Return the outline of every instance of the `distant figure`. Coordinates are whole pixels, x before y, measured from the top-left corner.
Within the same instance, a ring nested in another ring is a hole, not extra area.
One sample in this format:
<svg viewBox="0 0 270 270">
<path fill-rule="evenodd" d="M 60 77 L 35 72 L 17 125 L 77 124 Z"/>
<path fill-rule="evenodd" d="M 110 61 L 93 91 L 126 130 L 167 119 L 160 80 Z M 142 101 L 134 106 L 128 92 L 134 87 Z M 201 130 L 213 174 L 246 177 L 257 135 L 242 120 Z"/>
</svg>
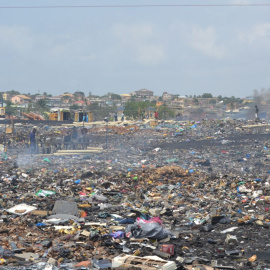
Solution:
<svg viewBox="0 0 270 270">
<path fill-rule="evenodd" d="M 124 122 L 124 113 L 122 113 L 121 116 L 121 121 Z"/>
<path fill-rule="evenodd" d="M 259 119 L 258 114 L 259 110 L 256 104 L 255 106 L 255 119 L 258 120 Z"/>
<path fill-rule="evenodd" d="M 141 117 L 143 121 L 145 118 L 145 111 L 142 111 Z"/>
<path fill-rule="evenodd" d="M 30 142 L 30 150 L 31 154 L 36 153 L 36 128 L 33 128 L 33 129 L 29 136 Z"/>
<path fill-rule="evenodd" d="M 116 121 L 118 121 L 118 116 L 116 112 L 114 115 L 115 122 Z"/>
<path fill-rule="evenodd" d="M 176 120 L 179 121 L 181 118 L 181 114 L 179 112 L 176 116 Z"/>
<path fill-rule="evenodd" d="M 155 120 L 158 120 L 158 113 L 159 112 L 155 111 L 154 116 L 155 116 Z"/>
<path fill-rule="evenodd" d="M 78 136 L 78 132 L 76 126 L 73 126 L 72 133 L 72 139 L 76 140 Z"/>
</svg>

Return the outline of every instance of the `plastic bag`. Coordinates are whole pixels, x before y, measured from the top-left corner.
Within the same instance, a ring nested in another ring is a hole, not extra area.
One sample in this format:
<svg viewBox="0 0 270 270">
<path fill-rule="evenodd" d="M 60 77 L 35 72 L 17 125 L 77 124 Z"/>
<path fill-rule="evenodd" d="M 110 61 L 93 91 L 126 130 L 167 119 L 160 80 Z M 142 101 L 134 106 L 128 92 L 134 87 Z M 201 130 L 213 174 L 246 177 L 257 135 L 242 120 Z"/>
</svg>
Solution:
<svg viewBox="0 0 270 270">
<path fill-rule="evenodd" d="M 110 233 L 110 236 L 117 239 L 121 239 L 124 238 L 124 232 L 122 231 L 115 231 L 117 232 Z"/>
<path fill-rule="evenodd" d="M 126 237 L 131 238 L 129 237 L 140 238 L 148 238 L 160 240 L 165 238 L 173 234 L 164 228 L 161 220 L 157 217 L 149 220 L 145 220 L 138 218 L 137 218 L 136 222 L 132 225 L 128 225 L 126 228 L 125 233 L 126 231 Z"/>
<path fill-rule="evenodd" d="M 54 195 L 56 192 L 55 191 L 45 190 L 40 189 L 36 194 L 36 196 L 42 197 L 46 197 L 52 195 Z"/>
</svg>

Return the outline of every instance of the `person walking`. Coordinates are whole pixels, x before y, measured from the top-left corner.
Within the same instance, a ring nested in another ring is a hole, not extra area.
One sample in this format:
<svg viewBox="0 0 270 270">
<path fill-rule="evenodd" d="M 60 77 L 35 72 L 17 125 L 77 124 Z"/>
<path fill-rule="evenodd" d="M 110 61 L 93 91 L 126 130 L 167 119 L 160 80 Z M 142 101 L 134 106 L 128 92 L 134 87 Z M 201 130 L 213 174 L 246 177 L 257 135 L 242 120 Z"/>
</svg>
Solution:
<svg viewBox="0 0 270 270">
<path fill-rule="evenodd" d="M 115 122 L 118 121 L 118 116 L 116 112 L 114 115 Z"/>
</svg>

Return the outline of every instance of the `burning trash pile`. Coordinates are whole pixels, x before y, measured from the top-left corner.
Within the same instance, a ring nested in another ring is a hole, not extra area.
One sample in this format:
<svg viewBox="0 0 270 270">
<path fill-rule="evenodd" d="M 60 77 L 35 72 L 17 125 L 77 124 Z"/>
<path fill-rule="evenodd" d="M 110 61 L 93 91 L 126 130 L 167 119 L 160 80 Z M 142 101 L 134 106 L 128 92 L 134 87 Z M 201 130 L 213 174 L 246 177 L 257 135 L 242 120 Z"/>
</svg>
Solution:
<svg viewBox="0 0 270 270">
<path fill-rule="evenodd" d="M 221 134 L 215 134 L 212 139 L 202 137 L 203 128 L 196 127 L 193 131 L 174 137 L 174 127 L 160 130 L 141 129 L 135 133 L 113 134 L 109 141 L 110 148 L 101 153 L 69 156 L 8 156 L 1 162 L 0 201 L 0 269 L 165 269 L 270 269 L 270 249 L 268 241 L 270 226 L 270 175 L 268 145 L 268 134 L 245 134 L 235 131 L 236 125 L 231 125 Z M 97 146 L 104 146 L 104 140 L 98 143 L 98 134 L 93 134 L 92 142 Z M 212 129 L 214 135 L 218 126 L 213 124 Z"/>
</svg>

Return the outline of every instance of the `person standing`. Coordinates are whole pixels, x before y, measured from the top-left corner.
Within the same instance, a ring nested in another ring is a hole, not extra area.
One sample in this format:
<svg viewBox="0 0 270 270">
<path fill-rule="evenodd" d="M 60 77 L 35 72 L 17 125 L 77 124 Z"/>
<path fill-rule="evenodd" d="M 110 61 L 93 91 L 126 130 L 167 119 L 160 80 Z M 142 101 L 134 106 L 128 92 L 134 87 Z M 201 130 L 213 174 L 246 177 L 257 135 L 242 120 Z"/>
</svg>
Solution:
<svg viewBox="0 0 270 270">
<path fill-rule="evenodd" d="M 155 111 L 154 116 L 155 116 L 155 120 L 158 120 L 158 113 L 159 112 Z"/>
<path fill-rule="evenodd" d="M 72 136 L 71 135 L 72 139 L 76 140 L 78 137 L 78 132 L 76 126 L 73 126 L 72 133 L 71 132 Z"/>
<path fill-rule="evenodd" d="M 36 153 L 36 128 L 33 128 L 33 129 L 29 136 L 30 144 L 30 150 L 31 154 Z"/>
<path fill-rule="evenodd" d="M 122 113 L 121 116 L 121 121 L 124 122 L 124 113 Z"/>
<path fill-rule="evenodd" d="M 114 114 L 115 122 L 119 121 L 118 120 L 118 116 L 117 113 Z"/>
<path fill-rule="evenodd" d="M 259 110 L 256 104 L 255 107 L 255 117 L 257 121 L 259 119 L 258 114 Z"/>
<path fill-rule="evenodd" d="M 145 118 L 145 111 L 143 109 L 141 116 L 142 122 Z"/>
</svg>

